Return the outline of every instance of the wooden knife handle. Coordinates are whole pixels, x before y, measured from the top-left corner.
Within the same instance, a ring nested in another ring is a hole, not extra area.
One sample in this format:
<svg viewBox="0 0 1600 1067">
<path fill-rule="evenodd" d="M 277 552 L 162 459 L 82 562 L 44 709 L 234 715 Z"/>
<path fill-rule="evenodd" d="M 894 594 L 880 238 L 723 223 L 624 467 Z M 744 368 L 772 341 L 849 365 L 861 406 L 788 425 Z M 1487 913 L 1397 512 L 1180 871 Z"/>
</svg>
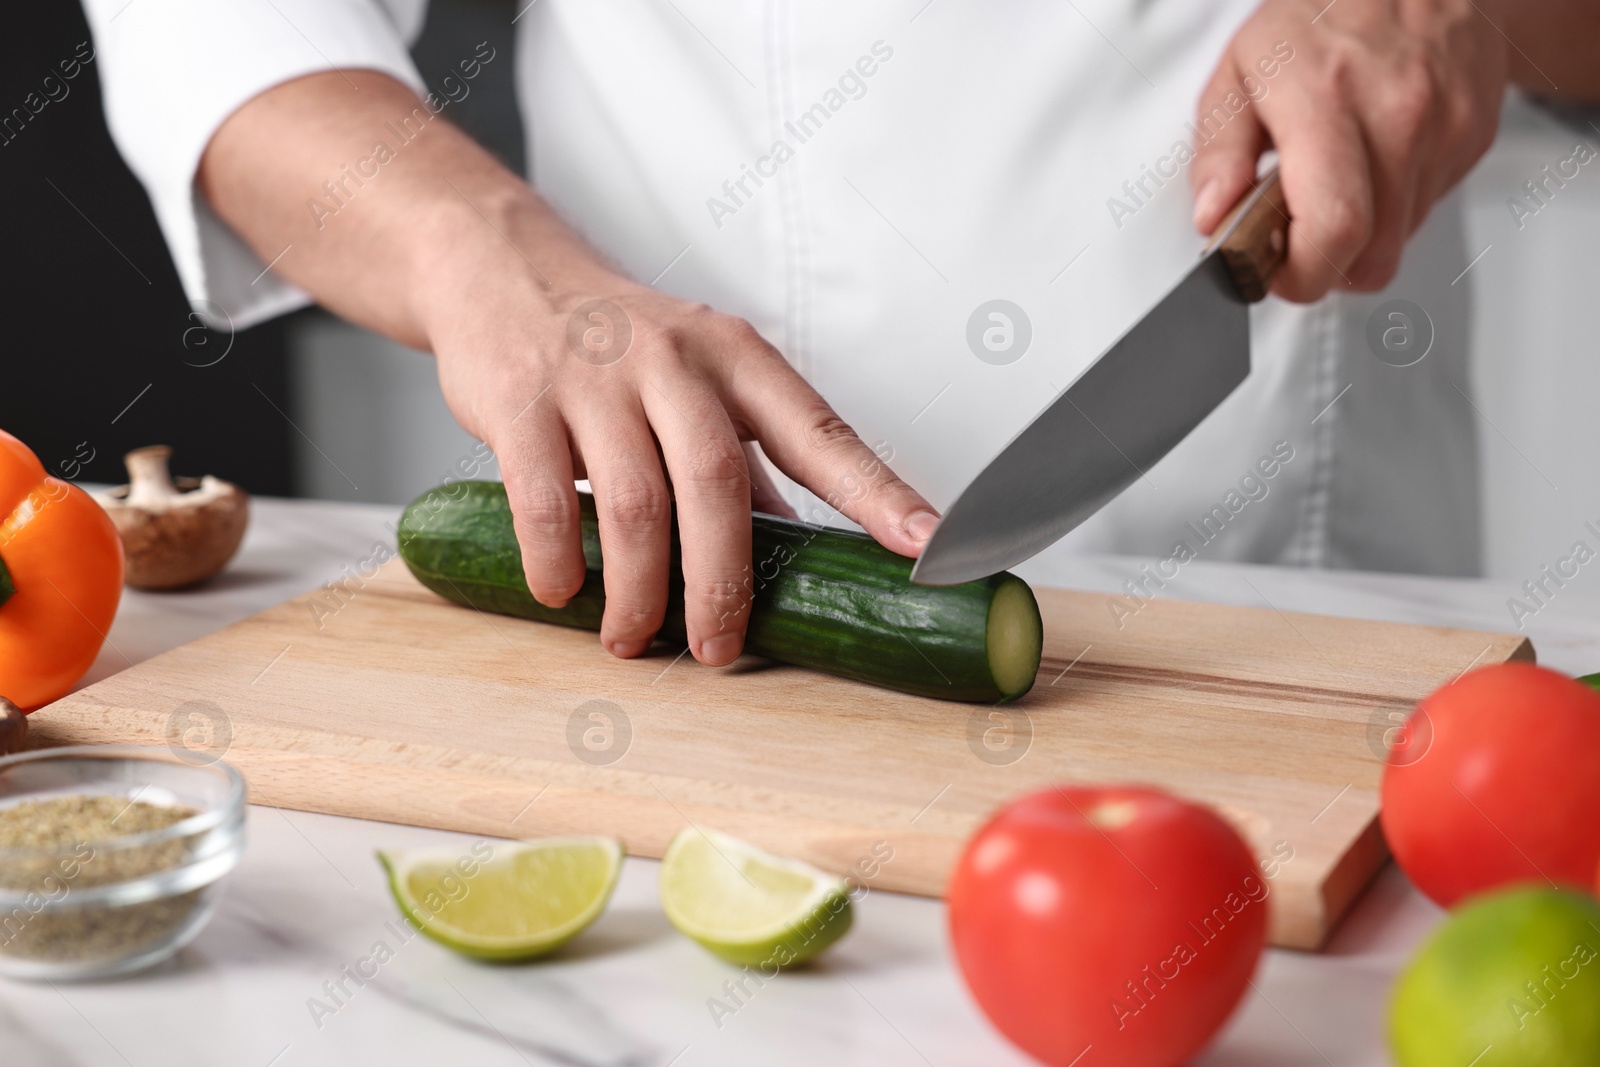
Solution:
<svg viewBox="0 0 1600 1067">
<path fill-rule="evenodd" d="M 1224 219 L 1215 232 L 1208 250 L 1219 248 L 1242 299 L 1252 303 L 1262 300 L 1270 288 L 1274 274 L 1285 258 L 1290 220 L 1277 169 L 1275 168 L 1257 182 Z"/>
</svg>

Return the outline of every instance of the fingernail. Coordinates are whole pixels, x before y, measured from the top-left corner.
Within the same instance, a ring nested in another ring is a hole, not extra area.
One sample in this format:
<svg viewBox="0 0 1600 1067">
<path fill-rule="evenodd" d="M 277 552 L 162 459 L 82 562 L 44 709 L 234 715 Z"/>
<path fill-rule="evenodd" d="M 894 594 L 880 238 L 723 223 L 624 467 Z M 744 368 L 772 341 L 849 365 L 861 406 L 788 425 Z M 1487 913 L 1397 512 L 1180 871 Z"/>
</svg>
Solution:
<svg viewBox="0 0 1600 1067">
<path fill-rule="evenodd" d="M 730 662 L 738 656 L 743 642 L 740 635 L 729 633 L 715 636 L 701 643 L 701 660 L 707 664 L 720 666 Z"/>
<path fill-rule="evenodd" d="M 905 523 L 905 527 L 912 539 L 919 543 L 924 543 L 930 538 L 938 522 L 938 517 L 934 512 L 927 510 L 919 510 L 908 517 Z"/>
<path fill-rule="evenodd" d="M 609 650 L 614 657 L 621 658 L 633 658 L 638 656 L 648 649 L 650 640 L 635 641 L 614 641 L 610 643 Z"/>
<path fill-rule="evenodd" d="M 1213 177 L 1204 183 L 1196 196 L 1194 214 L 1194 225 L 1203 232 L 1207 229 L 1205 223 L 1219 206 L 1218 201 L 1222 194 L 1222 182 L 1220 178 Z"/>
</svg>

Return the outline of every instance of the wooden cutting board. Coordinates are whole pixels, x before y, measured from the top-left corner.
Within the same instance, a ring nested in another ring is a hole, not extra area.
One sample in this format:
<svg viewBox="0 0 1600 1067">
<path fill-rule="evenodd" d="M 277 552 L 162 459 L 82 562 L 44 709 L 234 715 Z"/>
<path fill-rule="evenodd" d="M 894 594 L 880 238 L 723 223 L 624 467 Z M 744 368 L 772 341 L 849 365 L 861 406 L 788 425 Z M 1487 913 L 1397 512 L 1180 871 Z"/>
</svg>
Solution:
<svg viewBox="0 0 1600 1067">
<path fill-rule="evenodd" d="M 670 652 L 628 662 L 609 657 L 592 634 L 476 612 L 437 600 L 393 560 L 371 580 L 294 599 L 88 687 L 31 716 L 33 744 L 158 743 L 182 747 L 196 760 L 223 754 L 245 773 L 257 803 L 505 837 L 598 832 L 620 837 L 630 853 L 656 857 L 686 825 L 712 826 L 884 889 L 938 896 L 963 842 L 1002 801 L 1052 783 L 1151 782 L 1214 806 L 1244 833 L 1271 874 L 1273 942 L 1315 949 L 1386 857 L 1376 818 L 1383 738 L 1419 697 L 1470 667 L 1534 655 L 1522 637 L 1155 600 L 1119 625 L 1105 595 L 1038 589 L 1047 642 L 1038 684 L 1024 700 L 1001 709 L 922 699 L 749 658 L 717 671 Z"/>
</svg>

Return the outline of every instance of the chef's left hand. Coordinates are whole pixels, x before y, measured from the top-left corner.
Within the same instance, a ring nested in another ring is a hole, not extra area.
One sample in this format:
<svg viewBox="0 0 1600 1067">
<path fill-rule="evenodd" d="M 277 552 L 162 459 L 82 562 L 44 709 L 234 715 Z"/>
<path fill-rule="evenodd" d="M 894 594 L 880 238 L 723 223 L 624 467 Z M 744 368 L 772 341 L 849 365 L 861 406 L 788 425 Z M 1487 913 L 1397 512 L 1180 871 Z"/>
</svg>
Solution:
<svg viewBox="0 0 1600 1067">
<path fill-rule="evenodd" d="M 1292 221 L 1286 257 L 1272 290 L 1288 300 L 1310 302 L 1335 289 L 1371 291 L 1383 288 L 1396 273 L 1405 240 L 1420 226 L 1431 206 L 1461 179 L 1492 143 L 1508 74 L 1506 40 L 1472 0 L 1265 0 L 1229 43 L 1197 109 L 1203 118 L 1233 93 L 1248 101 L 1210 142 L 1200 145 L 1190 169 L 1197 229 L 1208 235 L 1253 182 L 1260 154 L 1270 146 L 1278 149 L 1281 180 Z M 1273 57 L 1294 50 L 1269 79 L 1258 64 Z"/>
</svg>

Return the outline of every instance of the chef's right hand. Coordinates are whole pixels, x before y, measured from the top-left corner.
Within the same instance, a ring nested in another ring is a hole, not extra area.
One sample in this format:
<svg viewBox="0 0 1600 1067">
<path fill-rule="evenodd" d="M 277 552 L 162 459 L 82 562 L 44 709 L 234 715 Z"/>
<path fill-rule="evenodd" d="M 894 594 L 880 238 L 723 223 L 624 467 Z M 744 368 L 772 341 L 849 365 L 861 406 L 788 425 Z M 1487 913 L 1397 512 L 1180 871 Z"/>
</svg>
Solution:
<svg viewBox="0 0 1600 1067">
<path fill-rule="evenodd" d="M 1311 303 L 1335 288 L 1369 292 L 1387 287 L 1397 272 L 1406 240 L 1421 226 L 1431 207 L 1465 175 L 1493 142 L 1508 69 L 1506 37 L 1475 0 L 1263 0 L 1227 47 L 1198 105 L 1196 125 L 1207 130 L 1190 170 L 1197 230 L 1210 235 L 1229 209 L 1255 184 L 1258 158 L 1269 145 L 1276 147 L 1290 227 L 1286 257 L 1273 282 L 1273 292 L 1286 299 Z"/>
<path fill-rule="evenodd" d="M 669 545 L 675 503 L 680 535 L 688 638 L 694 657 L 711 666 L 731 662 L 741 650 L 753 586 L 750 511 L 784 508 L 759 464 L 749 461 L 743 443 L 757 440 L 774 465 L 898 553 L 915 557 L 935 525 L 936 515 L 919 494 L 894 475 L 749 322 L 667 296 L 609 273 L 593 261 L 545 268 L 556 287 L 501 241 L 501 255 L 480 247 L 472 263 L 446 264 L 459 285 L 442 287 L 428 330 L 446 399 L 461 424 L 493 448 L 506 484 L 530 590 L 546 606 L 563 606 L 585 581 L 574 478 L 588 478 L 595 496 L 603 551 L 606 604 L 600 640 L 622 658 L 642 654 L 663 622 L 668 596 Z M 583 279 L 576 289 L 558 285 L 563 274 Z"/>
</svg>

